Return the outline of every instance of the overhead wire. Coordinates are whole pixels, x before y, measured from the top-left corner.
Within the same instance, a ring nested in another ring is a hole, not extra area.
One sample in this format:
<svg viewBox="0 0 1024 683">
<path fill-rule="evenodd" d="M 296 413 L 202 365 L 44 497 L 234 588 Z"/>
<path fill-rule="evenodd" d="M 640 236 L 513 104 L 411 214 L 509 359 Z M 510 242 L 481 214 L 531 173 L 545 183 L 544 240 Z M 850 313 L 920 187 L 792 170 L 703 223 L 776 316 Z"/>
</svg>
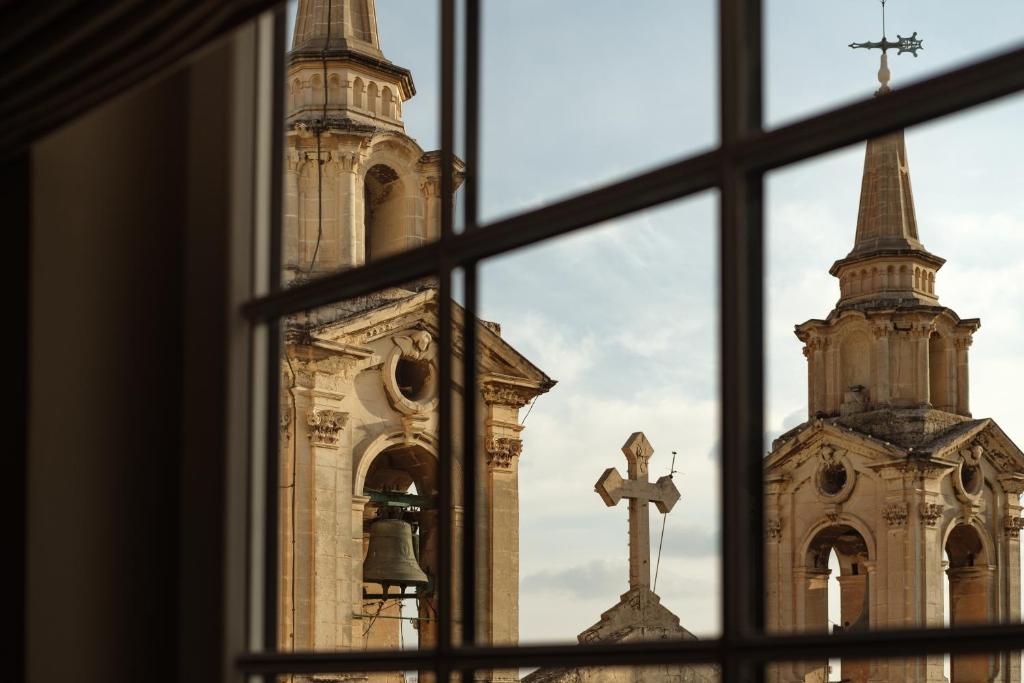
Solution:
<svg viewBox="0 0 1024 683">
<path fill-rule="evenodd" d="M 658 577 L 660 570 L 660 563 L 667 520 L 668 511 L 663 514 L 663 522 L 659 542 L 655 573 L 653 583 L 651 588 L 652 592 L 656 591 Z M 672 451 L 672 461 L 671 463 L 669 477 L 673 478 L 676 471 L 674 467 L 677 453 L 676 451 Z"/>
</svg>

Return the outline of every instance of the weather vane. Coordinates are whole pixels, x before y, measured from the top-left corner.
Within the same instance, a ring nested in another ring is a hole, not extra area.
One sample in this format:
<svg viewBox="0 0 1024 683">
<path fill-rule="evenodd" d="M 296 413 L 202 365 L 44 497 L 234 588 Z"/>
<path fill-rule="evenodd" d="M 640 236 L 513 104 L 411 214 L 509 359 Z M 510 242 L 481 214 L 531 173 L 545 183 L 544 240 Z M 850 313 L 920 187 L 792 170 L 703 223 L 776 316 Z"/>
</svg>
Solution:
<svg viewBox="0 0 1024 683">
<path fill-rule="evenodd" d="M 874 42 L 850 43 L 849 47 L 855 49 L 861 48 L 868 49 L 878 49 L 882 51 L 880 68 L 878 75 L 881 86 L 876 94 L 880 94 L 889 91 L 888 83 L 890 76 L 887 61 L 887 50 L 896 49 L 898 55 L 909 51 L 916 59 L 918 51 L 923 49 L 922 40 L 917 38 L 917 31 L 907 38 L 897 34 L 897 41 L 888 40 L 885 33 L 885 7 L 887 0 L 880 0 L 882 15 L 882 37 L 880 41 Z"/>
</svg>

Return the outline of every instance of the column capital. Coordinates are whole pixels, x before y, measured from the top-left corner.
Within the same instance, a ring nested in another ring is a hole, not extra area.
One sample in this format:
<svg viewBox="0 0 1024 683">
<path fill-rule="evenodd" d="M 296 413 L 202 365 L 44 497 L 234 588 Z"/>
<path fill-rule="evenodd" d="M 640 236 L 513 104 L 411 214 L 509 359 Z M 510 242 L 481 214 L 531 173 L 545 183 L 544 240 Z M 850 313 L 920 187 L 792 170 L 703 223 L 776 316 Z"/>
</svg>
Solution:
<svg viewBox="0 0 1024 683">
<path fill-rule="evenodd" d="M 1008 539 L 1018 539 L 1019 537 L 1022 524 L 1022 518 L 1018 515 L 1005 515 L 1003 519 L 1003 534 Z"/>
<path fill-rule="evenodd" d="M 492 436 L 487 439 L 486 446 L 487 464 L 491 470 L 510 471 L 514 462 L 522 453 L 522 441 L 514 437 L 498 437 Z"/>
<path fill-rule="evenodd" d="M 307 423 L 310 428 L 309 437 L 312 444 L 317 446 L 333 448 L 337 448 L 340 434 L 348 419 L 348 413 L 331 409 L 313 408 L 307 412 Z"/>
<path fill-rule="evenodd" d="M 934 528 L 937 522 L 944 512 L 944 506 L 939 503 L 926 502 L 921 504 L 919 510 L 920 516 L 925 526 Z"/>
<path fill-rule="evenodd" d="M 905 527 L 908 519 L 908 505 L 905 501 L 886 504 L 882 509 L 882 515 L 889 527 L 894 528 Z"/>
</svg>

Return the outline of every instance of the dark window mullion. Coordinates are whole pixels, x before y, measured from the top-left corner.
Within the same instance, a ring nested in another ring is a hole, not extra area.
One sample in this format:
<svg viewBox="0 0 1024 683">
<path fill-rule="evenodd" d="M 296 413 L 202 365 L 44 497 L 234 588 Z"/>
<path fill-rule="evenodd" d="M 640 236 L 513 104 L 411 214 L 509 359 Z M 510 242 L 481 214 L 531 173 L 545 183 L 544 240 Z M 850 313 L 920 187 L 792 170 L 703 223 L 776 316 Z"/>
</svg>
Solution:
<svg viewBox="0 0 1024 683">
<path fill-rule="evenodd" d="M 274 318 L 266 323 L 266 403 L 265 448 L 263 540 L 263 603 L 260 612 L 263 622 L 263 646 L 269 652 L 278 648 L 279 536 L 279 440 L 281 326 L 280 319 Z M 274 10 L 273 23 L 271 106 L 271 123 L 275 126 L 270 135 L 269 214 L 269 290 L 276 293 L 280 286 L 283 227 L 283 174 L 279 170 L 284 168 L 284 131 L 277 125 L 284 121 L 285 53 L 280 47 L 286 44 L 286 6 L 280 5 Z M 253 174 L 254 185 L 259 182 L 261 174 L 257 172 Z M 262 194 L 254 187 L 254 195 L 258 197 Z M 253 272 L 261 272 L 258 266 Z"/>
<path fill-rule="evenodd" d="M 764 668 L 749 659 L 732 656 L 732 650 L 763 629 L 763 609 L 761 531 L 761 461 L 763 422 L 763 290 L 762 185 L 760 176 L 751 175 L 735 163 L 734 151 L 738 142 L 761 131 L 761 0 L 720 0 L 720 113 L 722 148 L 720 186 L 720 286 L 721 442 L 722 616 L 725 656 L 722 661 L 722 683 L 761 680 Z"/>
<path fill-rule="evenodd" d="M 438 624 L 434 668 L 437 683 L 448 683 L 452 642 L 454 595 L 452 578 L 453 562 L 453 488 L 452 369 L 452 272 L 454 265 L 448 254 L 448 246 L 453 238 L 454 184 L 454 69 L 455 35 L 454 0 L 440 0 L 440 72 L 441 94 L 440 102 L 441 164 L 441 228 L 436 261 L 439 279 L 438 288 L 439 396 L 438 411 L 439 451 L 438 474 L 438 570 L 435 578 L 438 601 L 437 620 Z"/>
<path fill-rule="evenodd" d="M 478 377 L 477 356 L 477 280 L 478 268 L 475 260 L 463 265 L 464 303 L 462 358 L 463 385 L 462 416 L 462 434 L 464 531 L 462 535 L 461 573 L 462 617 L 462 645 L 471 646 L 476 644 L 477 605 L 474 597 L 477 593 L 477 533 L 478 467 L 479 461 L 477 425 Z M 467 233 L 475 232 L 478 226 L 477 206 L 479 167 L 478 142 L 479 120 L 479 25 L 480 9 L 478 0 L 466 0 L 463 6 L 465 19 L 463 42 L 465 51 L 464 92 L 465 177 L 463 191 L 464 228 Z M 464 671 L 465 680 L 472 680 L 472 672 Z"/>
</svg>

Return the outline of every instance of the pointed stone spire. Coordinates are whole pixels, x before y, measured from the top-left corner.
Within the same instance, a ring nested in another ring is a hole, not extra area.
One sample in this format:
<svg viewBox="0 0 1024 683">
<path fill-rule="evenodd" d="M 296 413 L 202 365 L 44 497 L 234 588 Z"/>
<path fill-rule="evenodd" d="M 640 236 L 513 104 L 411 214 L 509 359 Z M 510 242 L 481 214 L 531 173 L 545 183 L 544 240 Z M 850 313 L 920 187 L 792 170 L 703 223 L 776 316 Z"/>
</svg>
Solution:
<svg viewBox="0 0 1024 683">
<path fill-rule="evenodd" d="M 319 56 L 323 50 L 328 58 L 343 52 L 356 52 L 378 59 L 384 59 L 379 44 L 374 0 L 299 0 L 292 42 L 292 53 L 307 53 L 314 52 Z"/>
<path fill-rule="evenodd" d="M 936 304 L 935 274 L 945 261 L 926 250 L 919 237 L 903 129 L 867 140 L 854 245 L 848 255 L 833 264 L 830 273 L 841 280 L 841 303 L 883 302 L 887 305 L 897 301 Z M 883 52 L 878 77 L 880 85 L 875 96 L 883 96 L 890 91 L 888 84 L 890 77 L 886 56 Z"/>
<path fill-rule="evenodd" d="M 851 256 L 883 250 L 925 249 L 919 239 L 903 130 L 868 140 L 866 148 L 855 240 Z"/>
</svg>

